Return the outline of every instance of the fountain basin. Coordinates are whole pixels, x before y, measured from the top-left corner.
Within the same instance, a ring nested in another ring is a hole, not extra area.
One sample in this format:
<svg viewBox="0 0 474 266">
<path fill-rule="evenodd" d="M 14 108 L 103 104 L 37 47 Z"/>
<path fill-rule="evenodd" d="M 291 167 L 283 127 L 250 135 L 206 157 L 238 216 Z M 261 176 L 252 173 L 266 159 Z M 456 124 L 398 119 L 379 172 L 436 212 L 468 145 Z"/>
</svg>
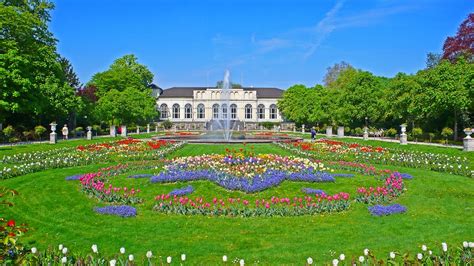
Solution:
<svg viewBox="0 0 474 266">
<path fill-rule="evenodd" d="M 220 144 L 230 144 L 253 143 L 261 143 L 284 142 L 298 142 L 303 140 L 302 138 L 290 136 L 283 134 L 272 133 L 272 134 L 267 133 L 263 134 L 259 133 L 250 133 L 234 132 L 228 140 L 222 138 L 222 133 L 217 131 L 211 132 L 206 132 L 198 134 L 183 134 L 177 133 L 172 135 L 156 136 L 151 139 L 156 140 L 165 140 L 186 141 L 190 143 L 197 143 Z"/>
</svg>

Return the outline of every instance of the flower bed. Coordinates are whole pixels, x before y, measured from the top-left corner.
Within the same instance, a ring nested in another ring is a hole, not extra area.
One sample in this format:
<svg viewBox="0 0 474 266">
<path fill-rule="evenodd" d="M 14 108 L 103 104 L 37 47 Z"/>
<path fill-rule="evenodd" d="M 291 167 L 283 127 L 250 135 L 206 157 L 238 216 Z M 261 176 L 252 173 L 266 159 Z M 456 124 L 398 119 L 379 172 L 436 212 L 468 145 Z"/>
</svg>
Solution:
<svg viewBox="0 0 474 266">
<path fill-rule="evenodd" d="M 474 172 L 469 165 L 469 160 L 465 157 L 453 156 L 442 154 L 429 153 L 416 151 L 410 151 L 397 149 L 365 146 L 355 143 L 351 143 L 329 140 L 320 140 L 314 143 L 305 142 L 287 143 L 276 143 L 276 145 L 300 155 L 302 155 L 326 161 L 336 161 L 383 164 L 407 167 L 416 168 L 421 168 L 441 172 L 445 172 L 470 177 L 474 177 Z"/>
<path fill-rule="evenodd" d="M 112 206 L 98 207 L 94 208 L 95 211 L 100 214 L 114 215 L 122 217 L 132 217 L 136 216 L 137 212 L 135 207 L 124 205 L 120 205 L 122 206 Z"/>
<path fill-rule="evenodd" d="M 165 166 L 165 170 L 157 175 L 150 178 L 152 183 L 162 183 L 201 180 L 208 180 L 213 182 L 220 186 L 230 190 L 237 190 L 252 193 L 264 190 L 278 185 L 285 180 L 295 181 L 318 182 L 334 182 L 335 178 L 332 174 L 322 171 L 327 169 L 320 163 L 296 157 L 283 157 L 275 155 L 262 154 L 255 157 L 235 157 L 227 155 L 209 155 L 190 157 L 183 157 L 175 159 Z"/>
<path fill-rule="evenodd" d="M 155 199 L 157 202 L 153 209 L 158 212 L 170 214 L 217 216 L 246 217 L 267 216 L 291 216 L 312 215 L 322 213 L 340 212 L 348 209 L 350 205 L 349 194 L 342 192 L 332 195 L 320 194 L 322 195 L 289 198 L 285 197 L 281 198 L 273 197 L 270 199 L 258 199 L 253 202 L 240 198 L 233 198 L 221 199 L 215 198 L 211 201 L 207 201 L 202 197 L 197 197 L 193 199 L 186 197 L 172 197 L 168 194 L 159 195 Z"/>
<path fill-rule="evenodd" d="M 381 205 L 369 206 L 368 208 L 370 212 L 373 216 L 385 216 L 399 213 L 403 213 L 407 211 L 407 209 L 406 207 L 399 204 L 395 204 L 386 206 Z"/>
<path fill-rule="evenodd" d="M 357 189 L 357 194 L 356 201 L 365 203 L 370 204 L 382 203 L 391 202 L 402 194 L 404 190 L 404 186 L 403 179 L 400 173 L 394 171 L 390 176 L 386 178 L 383 186 L 365 188 L 367 187 L 361 187 Z"/>
</svg>

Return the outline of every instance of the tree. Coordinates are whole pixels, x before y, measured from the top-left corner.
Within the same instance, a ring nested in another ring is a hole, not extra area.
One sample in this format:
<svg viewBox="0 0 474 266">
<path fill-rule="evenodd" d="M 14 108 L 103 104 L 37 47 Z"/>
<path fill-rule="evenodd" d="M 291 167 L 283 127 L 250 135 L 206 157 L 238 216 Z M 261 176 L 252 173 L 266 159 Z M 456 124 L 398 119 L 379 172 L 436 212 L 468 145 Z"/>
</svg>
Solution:
<svg viewBox="0 0 474 266">
<path fill-rule="evenodd" d="M 324 86 L 328 88 L 332 88 L 336 87 L 337 83 L 335 83 L 338 79 L 342 72 L 346 71 L 347 70 L 355 70 L 350 64 L 343 61 L 339 62 L 341 63 L 337 63 L 332 66 L 327 68 L 327 72 L 324 78 Z"/>
<path fill-rule="evenodd" d="M 143 91 L 148 91 L 148 87 L 153 80 L 153 74 L 149 71 L 147 67 L 138 63 L 135 55 L 127 55 L 115 60 L 107 71 L 96 73 L 88 83 L 87 86 L 94 86 L 97 88 L 96 95 L 99 98 L 105 95 L 107 92 L 112 90 L 123 91 L 128 88 L 134 88 Z"/>
<path fill-rule="evenodd" d="M 463 21 L 459 27 L 457 32 L 455 36 L 451 37 L 447 37 L 444 43 L 443 48 L 443 59 L 447 59 L 451 61 L 456 60 L 459 56 L 463 55 L 468 57 L 468 58 L 472 59 L 474 54 L 474 13 L 470 13 L 467 18 L 467 19 Z"/>
<path fill-rule="evenodd" d="M 432 68 L 438 65 L 440 62 L 442 58 L 442 54 L 434 53 L 431 52 L 427 54 L 426 64 L 426 68 Z"/>
<path fill-rule="evenodd" d="M 60 57 L 59 59 L 59 63 L 60 63 L 64 74 L 64 78 L 69 86 L 77 90 L 80 88 L 80 81 L 78 77 L 68 59 L 64 57 Z"/>
<path fill-rule="evenodd" d="M 284 117 L 298 124 L 314 124 L 322 120 L 324 116 L 322 112 L 320 98 L 322 88 L 320 85 L 313 88 L 308 88 L 303 85 L 294 85 L 285 91 L 282 98 L 278 102 L 278 107 Z"/>
<path fill-rule="evenodd" d="M 466 117 L 473 111 L 474 103 L 474 64 L 469 62 L 463 57 L 459 57 L 455 63 L 444 60 L 434 68 L 422 71 L 417 73 L 425 100 L 417 102 L 418 105 L 425 106 L 430 110 L 431 115 L 438 116 L 445 113 L 449 114 L 452 119 L 454 130 L 454 139 L 457 139 L 458 133 L 458 123 L 461 118 Z"/>
<path fill-rule="evenodd" d="M 118 124 L 137 123 L 148 121 L 156 117 L 158 113 L 155 106 L 156 104 L 155 99 L 151 95 L 151 91 L 147 90 L 141 91 L 135 88 L 128 88 L 123 91 L 119 91 L 114 89 L 109 91 L 102 97 L 98 100 L 94 115 L 100 119 L 100 120 L 105 121 L 112 125 L 118 123 Z"/>
<path fill-rule="evenodd" d="M 2 27 L 0 42 L 0 87 L 2 92 L 0 96 L 0 120 L 6 120 L 16 124 L 24 123 L 31 125 L 42 119 L 57 119 L 69 112 L 71 108 L 76 107 L 79 103 L 74 94 L 74 89 L 65 83 L 64 73 L 59 62 L 59 56 L 56 51 L 56 41 L 48 28 L 50 18 L 49 11 L 54 7 L 52 3 L 46 0 L 27 0 L 23 1 L 11 0 L 4 0 L 0 6 L 0 19 Z"/>
</svg>

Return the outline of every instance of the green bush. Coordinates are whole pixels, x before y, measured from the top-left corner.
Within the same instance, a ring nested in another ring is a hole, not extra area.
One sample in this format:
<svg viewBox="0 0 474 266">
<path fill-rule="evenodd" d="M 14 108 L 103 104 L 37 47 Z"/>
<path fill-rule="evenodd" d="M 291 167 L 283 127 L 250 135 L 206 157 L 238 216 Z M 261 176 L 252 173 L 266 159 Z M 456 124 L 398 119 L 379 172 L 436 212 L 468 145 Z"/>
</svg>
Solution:
<svg viewBox="0 0 474 266">
<path fill-rule="evenodd" d="M 84 128 L 82 127 L 76 127 L 75 130 L 76 132 L 83 131 L 84 131 Z"/>
<path fill-rule="evenodd" d="M 345 133 L 348 134 L 351 132 L 351 128 L 349 127 L 345 127 L 344 130 Z"/>
<path fill-rule="evenodd" d="M 444 138 L 445 136 L 446 144 L 448 144 L 448 137 L 453 135 L 454 132 L 453 131 L 451 128 L 446 127 L 442 129 L 442 130 L 441 134 Z"/>
<path fill-rule="evenodd" d="M 259 123 L 259 126 L 263 126 L 265 129 L 269 130 L 274 129 L 272 128 L 276 125 L 280 125 L 280 123 L 270 122 L 263 122 Z"/>
<path fill-rule="evenodd" d="M 418 137 L 419 136 L 423 134 L 423 130 L 420 128 L 413 128 L 412 133 L 412 134 L 415 139 L 416 142 Z"/>
<path fill-rule="evenodd" d="M 14 128 L 10 125 L 8 126 L 2 130 L 2 131 L 6 138 L 8 138 L 12 137 L 15 133 L 15 132 Z"/>
<path fill-rule="evenodd" d="M 430 144 L 435 137 L 437 135 L 434 133 L 428 133 L 429 139 Z"/>
<path fill-rule="evenodd" d="M 385 134 L 386 136 L 393 137 L 398 133 L 396 129 L 392 128 L 391 128 L 387 130 L 386 129 Z"/>
<path fill-rule="evenodd" d="M 167 120 L 163 122 L 162 121 L 162 126 L 166 129 L 171 129 L 173 125 L 173 123 L 171 121 Z"/>
<path fill-rule="evenodd" d="M 35 133 L 34 130 L 30 130 L 28 131 L 24 131 L 22 132 L 23 136 L 24 137 L 26 141 L 28 141 L 34 138 Z"/>
<path fill-rule="evenodd" d="M 34 133 L 37 138 L 37 139 L 41 140 L 42 136 L 44 135 L 47 130 L 46 128 L 40 125 L 39 125 L 34 128 Z"/>
<path fill-rule="evenodd" d="M 363 135 L 363 129 L 359 127 L 356 127 L 354 130 L 355 135 Z"/>
<path fill-rule="evenodd" d="M 96 132 L 97 135 L 99 135 L 103 133 L 102 130 L 101 126 L 99 125 L 93 125 L 92 128 L 92 130 Z"/>
</svg>

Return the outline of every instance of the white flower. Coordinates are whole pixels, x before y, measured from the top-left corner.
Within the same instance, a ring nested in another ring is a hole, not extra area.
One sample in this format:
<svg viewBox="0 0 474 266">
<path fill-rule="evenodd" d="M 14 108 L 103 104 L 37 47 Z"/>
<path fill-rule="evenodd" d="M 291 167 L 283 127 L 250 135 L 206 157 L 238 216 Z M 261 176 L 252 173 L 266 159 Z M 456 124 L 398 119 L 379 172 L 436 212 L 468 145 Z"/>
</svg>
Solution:
<svg viewBox="0 0 474 266">
<path fill-rule="evenodd" d="M 149 260 L 152 256 L 152 251 L 147 251 L 146 256 Z"/>
<path fill-rule="evenodd" d="M 310 257 L 308 257 L 307 260 L 307 264 L 311 265 L 312 263 L 313 265 L 313 259 Z"/>
<path fill-rule="evenodd" d="M 441 245 L 442 245 L 442 248 L 444 252 L 447 252 L 448 246 L 447 248 L 447 244 L 443 242 Z"/>
<path fill-rule="evenodd" d="M 91 250 L 92 248 L 93 253 L 98 253 L 98 248 L 96 244 L 92 245 Z"/>
<path fill-rule="evenodd" d="M 67 262 L 67 257 L 63 257 L 61 260 L 61 262 L 62 264 L 66 264 Z"/>
<path fill-rule="evenodd" d="M 332 262 L 332 264 L 333 266 L 337 266 L 339 262 L 338 259 L 334 259 Z"/>
<path fill-rule="evenodd" d="M 394 252 L 390 252 L 389 255 L 391 259 L 394 259 L 396 255 Z"/>
<path fill-rule="evenodd" d="M 186 254 L 181 254 L 181 260 L 184 261 L 186 260 Z"/>
<path fill-rule="evenodd" d="M 63 245 L 61 243 L 59 246 L 59 250 L 62 250 L 63 249 Z"/>
<path fill-rule="evenodd" d="M 469 246 L 469 243 L 466 241 L 463 242 L 463 247 L 466 248 L 470 247 Z"/>
<path fill-rule="evenodd" d="M 134 259 L 134 258 L 133 254 L 130 254 L 128 258 L 130 260 L 128 261 L 133 261 Z"/>
<path fill-rule="evenodd" d="M 421 253 L 418 253 L 417 256 L 418 260 L 422 260 L 423 256 Z"/>
<path fill-rule="evenodd" d="M 120 248 L 120 253 L 123 254 L 125 254 L 125 248 L 123 247 Z"/>
<path fill-rule="evenodd" d="M 227 262 L 228 259 L 226 255 L 225 254 L 222 258 L 223 263 L 224 262 Z"/>
<path fill-rule="evenodd" d="M 427 246 L 426 245 L 422 245 L 421 249 L 423 250 L 421 251 L 426 251 L 427 250 Z"/>
<path fill-rule="evenodd" d="M 168 264 L 170 264 L 172 260 L 172 257 L 170 256 L 168 256 L 166 260 Z"/>
<path fill-rule="evenodd" d="M 339 259 L 340 261 L 344 261 L 345 259 L 345 255 L 344 254 L 340 254 Z"/>
<path fill-rule="evenodd" d="M 65 246 L 62 250 L 63 255 L 64 254 L 67 254 L 68 250 Z"/>
<path fill-rule="evenodd" d="M 365 248 L 367 249 L 363 249 L 365 250 L 363 251 L 365 256 L 368 256 L 369 252 L 369 249 Z"/>
<path fill-rule="evenodd" d="M 243 260 L 242 258 L 239 262 L 240 266 L 244 266 L 245 264 L 244 258 Z"/>
<path fill-rule="evenodd" d="M 359 258 L 359 262 L 362 262 L 360 263 L 364 262 L 365 258 L 364 256 L 360 256 Z"/>
<path fill-rule="evenodd" d="M 117 260 L 113 259 L 109 261 L 110 266 L 115 266 L 116 265 L 116 261 Z"/>
<path fill-rule="evenodd" d="M 428 251 L 429 255 L 432 255 L 432 251 L 430 250 Z"/>
<path fill-rule="evenodd" d="M 474 248 L 474 242 L 469 242 L 469 248 Z"/>
<path fill-rule="evenodd" d="M 37 250 L 37 248 L 36 247 L 32 247 L 31 250 L 32 254 L 36 254 Z"/>
</svg>

